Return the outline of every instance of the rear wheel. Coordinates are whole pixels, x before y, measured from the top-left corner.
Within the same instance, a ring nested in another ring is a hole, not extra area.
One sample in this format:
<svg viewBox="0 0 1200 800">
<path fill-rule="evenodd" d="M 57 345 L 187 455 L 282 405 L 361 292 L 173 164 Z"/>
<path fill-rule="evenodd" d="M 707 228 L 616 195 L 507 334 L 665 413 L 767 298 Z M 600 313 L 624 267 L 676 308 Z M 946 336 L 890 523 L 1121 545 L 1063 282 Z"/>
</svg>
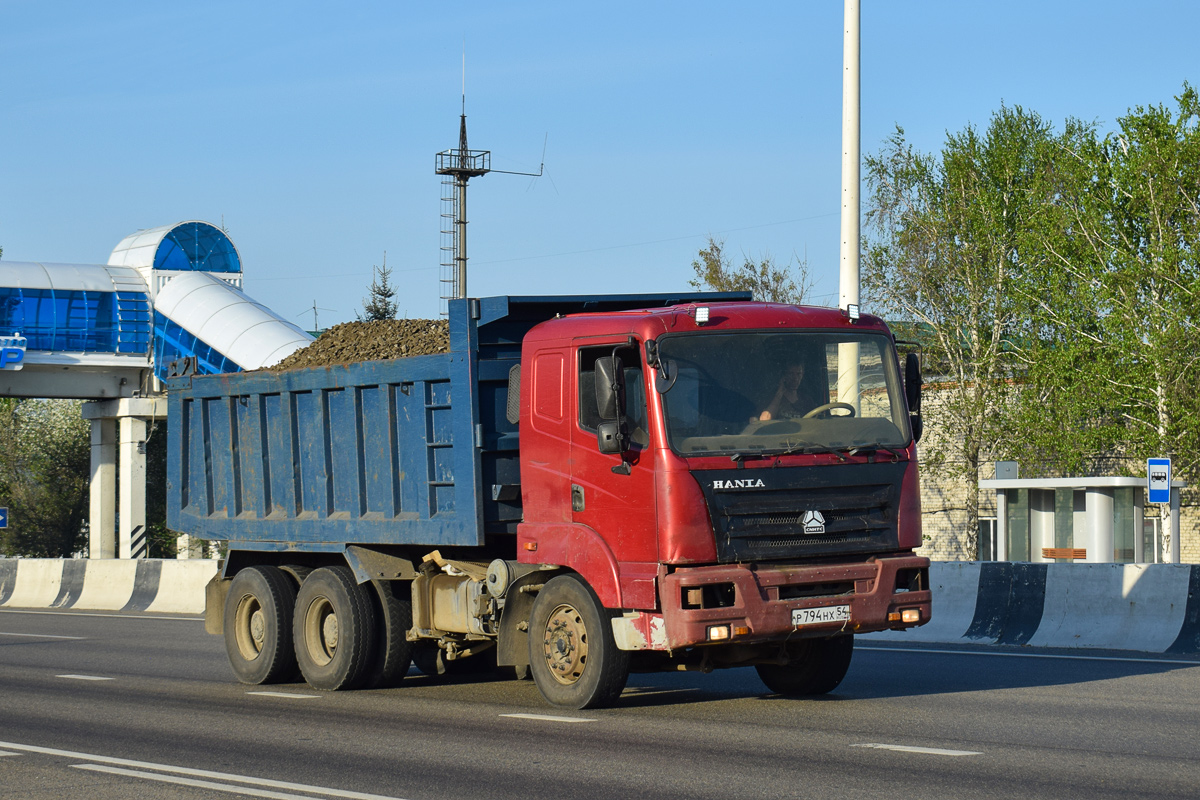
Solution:
<svg viewBox="0 0 1200 800">
<path fill-rule="evenodd" d="M 413 657 L 414 643 L 407 640 L 407 634 L 412 625 L 411 598 L 406 594 L 402 595 L 395 591 L 396 583 L 388 581 L 373 581 L 376 618 L 376 655 L 363 683 L 366 688 L 385 688 L 394 686 L 406 676 Z M 400 584 L 406 588 L 409 584 Z"/>
<path fill-rule="evenodd" d="M 254 685 L 284 681 L 294 676 L 296 667 L 291 624 L 296 594 L 295 586 L 287 575 L 272 565 L 245 568 L 236 574 L 231 583 L 224 607 L 224 636 L 228 657 L 236 677 L 243 683 Z"/>
<path fill-rule="evenodd" d="M 553 705 L 577 709 L 601 707 L 611 704 L 620 694 L 627 680 L 629 671 L 629 653 L 616 648 L 610 621 L 612 615 L 603 608 L 593 591 L 576 575 L 562 575 L 552 579 L 539 592 L 533 605 L 529 632 L 530 668 L 533 678 L 544 698 Z"/>
<path fill-rule="evenodd" d="M 356 688 L 366 678 L 375 654 L 376 614 L 367 588 L 357 583 L 351 570 L 343 565 L 317 569 L 306 577 L 298 593 L 293 619 L 293 633 L 297 660 L 304 678 L 313 688 L 327 690 Z"/>
<path fill-rule="evenodd" d="M 789 646 L 788 651 L 789 664 L 763 664 L 755 666 L 760 678 L 770 690 L 781 695 L 794 696 L 816 695 L 828 693 L 839 685 L 847 673 L 853 654 L 853 635 L 843 635 L 824 639 L 806 639 Z"/>
</svg>

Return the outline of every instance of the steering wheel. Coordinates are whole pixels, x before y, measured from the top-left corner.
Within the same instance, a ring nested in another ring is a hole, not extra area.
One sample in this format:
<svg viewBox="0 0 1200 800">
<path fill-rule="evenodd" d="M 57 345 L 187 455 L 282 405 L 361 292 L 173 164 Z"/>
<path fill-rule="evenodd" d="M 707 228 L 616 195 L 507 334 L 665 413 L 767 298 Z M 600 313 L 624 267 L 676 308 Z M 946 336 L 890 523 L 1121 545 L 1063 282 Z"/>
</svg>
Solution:
<svg viewBox="0 0 1200 800">
<path fill-rule="evenodd" d="M 849 413 L 840 416 L 851 417 L 855 416 L 855 410 L 852 405 L 844 402 L 832 402 L 817 407 L 803 415 L 805 419 L 813 418 L 823 413 L 827 413 L 831 416 L 835 416 L 831 412 L 836 409 L 839 410 L 844 410 Z"/>
</svg>

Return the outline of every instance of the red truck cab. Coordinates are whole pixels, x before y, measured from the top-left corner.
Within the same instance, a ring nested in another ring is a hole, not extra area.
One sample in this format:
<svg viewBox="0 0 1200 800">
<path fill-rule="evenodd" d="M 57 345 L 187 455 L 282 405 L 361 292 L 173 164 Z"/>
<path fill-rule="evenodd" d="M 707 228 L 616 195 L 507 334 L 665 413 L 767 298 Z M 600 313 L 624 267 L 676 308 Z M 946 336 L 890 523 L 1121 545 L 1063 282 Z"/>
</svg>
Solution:
<svg viewBox="0 0 1200 800">
<path fill-rule="evenodd" d="M 838 309 L 744 302 L 723 303 L 563 316 L 537 325 L 523 339 L 520 422 L 523 521 L 517 526 L 517 559 L 524 563 L 565 567 L 579 574 L 611 615 L 615 645 L 644 659 L 671 660 L 698 669 L 755 664 L 770 688 L 827 690 L 839 682 L 849 664 L 853 633 L 910 627 L 929 620 L 928 560 L 912 553 L 922 543 L 914 413 L 919 407 L 919 372 L 910 368 L 902 382 L 894 340 L 883 320 L 865 314 L 854 321 Z"/>
</svg>

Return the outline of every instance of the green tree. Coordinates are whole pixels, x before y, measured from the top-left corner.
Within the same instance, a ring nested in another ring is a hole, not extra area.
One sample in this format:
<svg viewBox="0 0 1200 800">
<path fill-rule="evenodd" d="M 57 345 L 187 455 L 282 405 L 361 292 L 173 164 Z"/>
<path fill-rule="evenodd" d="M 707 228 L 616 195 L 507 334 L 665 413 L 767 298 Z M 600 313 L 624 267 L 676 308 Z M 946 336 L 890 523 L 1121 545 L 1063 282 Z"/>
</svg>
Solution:
<svg viewBox="0 0 1200 800">
<path fill-rule="evenodd" d="M 396 292 L 395 288 L 390 284 L 391 269 L 386 265 L 386 254 L 385 252 L 382 266 L 373 266 L 373 281 L 369 288 L 369 296 L 363 300 L 363 313 L 357 316 L 359 322 L 394 319 L 398 309 L 398 304 L 394 299 Z"/>
<path fill-rule="evenodd" d="M 1043 259 L 1038 237 L 1050 186 L 1045 177 L 1052 171 L 1051 128 L 1038 115 L 1016 107 L 1001 107 L 982 133 L 971 126 L 949 136 L 940 154 L 933 156 L 915 151 L 899 126 L 881 152 L 864 160 L 869 193 L 868 236 L 863 259 L 863 295 L 882 314 L 916 323 L 926 333 L 929 361 L 941 367 L 942 375 L 926 375 L 942 384 L 935 401 L 926 405 L 927 430 L 944 432 L 922 442 L 922 465 L 935 483 L 940 478 L 976 484 L 982 463 L 995 457 L 1010 431 L 1003 423 L 1011 401 L 1013 381 L 1023 369 L 1015 346 L 1028 331 L 1025 302 L 1014 289 L 1026 264 Z M 978 556 L 978 492 L 966 491 L 958 544 L 967 558 Z"/>
<path fill-rule="evenodd" d="M 1030 273 L 1026 293 L 1033 306 L 1032 324 L 1041 334 L 1028 360 L 1027 395 L 1042 399 L 1042 413 L 1051 424 L 1036 427 L 1024 442 L 1026 457 L 1039 457 L 1065 471 L 1106 453 L 1126 457 L 1125 470 L 1140 475 L 1146 456 L 1172 455 L 1178 474 L 1193 484 L 1200 475 L 1200 327 L 1200 101 L 1195 90 L 1186 83 L 1174 109 L 1163 105 L 1135 108 L 1118 120 L 1117 130 L 1103 136 L 1088 126 L 1069 126 L 1060 141 L 1054 211 L 1060 215 L 1062 235 L 1047 239 L 1048 260 Z M 1022 409 L 1026 422 L 1036 418 L 1037 410 L 1027 403 Z M 1064 440 L 1078 443 L 1074 448 L 1062 446 Z"/>
<path fill-rule="evenodd" d="M 0 532 L 0 547 L 6 555 L 33 557 L 70 557 L 86 548 L 85 520 L 89 505 L 90 441 L 88 424 L 82 419 L 79 402 L 64 400 L 21 400 L 6 398 L 0 402 L 0 439 L 5 449 L 0 465 L 0 487 L 9 510 L 9 527 Z"/>
<path fill-rule="evenodd" d="M 696 277 L 689 282 L 693 288 L 717 291 L 751 291 L 755 300 L 784 303 L 801 304 L 813 285 L 806 261 L 797 259 L 794 274 L 790 266 L 778 267 L 769 254 L 757 262 L 744 255 L 742 265 L 734 266 L 724 249 L 724 242 L 709 236 L 707 247 L 700 250 L 692 265 Z"/>
</svg>

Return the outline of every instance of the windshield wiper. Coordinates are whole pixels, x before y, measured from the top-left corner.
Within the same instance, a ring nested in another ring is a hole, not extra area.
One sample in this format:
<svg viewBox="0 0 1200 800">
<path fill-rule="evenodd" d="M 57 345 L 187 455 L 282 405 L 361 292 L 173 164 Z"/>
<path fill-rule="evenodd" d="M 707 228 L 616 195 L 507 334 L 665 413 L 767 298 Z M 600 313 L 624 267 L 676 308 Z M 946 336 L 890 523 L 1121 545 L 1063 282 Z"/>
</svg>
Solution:
<svg viewBox="0 0 1200 800">
<path fill-rule="evenodd" d="M 847 448 L 840 448 L 852 456 L 865 452 L 872 454 L 882 451 L 886 453 L 892 457 L 893 461 L 898 461 L 900 457 L 895 446 L 891 445 L 885 445 L 880 442 L 871 442 L 867 443 L 856 443 Z"/>
<path fill-rule="evenodd" d="M 845 448 L 835 448 L 808 441 L 803 441 L 781 449 L 763 451 L 763 455 L 776 456 L 790 455 L 798 453 L 805 454 L 816 454 L 821 453 L 828 454 L 832 454 L 844 461 L 845 459 L 841 452 Z"/>
</svg>

